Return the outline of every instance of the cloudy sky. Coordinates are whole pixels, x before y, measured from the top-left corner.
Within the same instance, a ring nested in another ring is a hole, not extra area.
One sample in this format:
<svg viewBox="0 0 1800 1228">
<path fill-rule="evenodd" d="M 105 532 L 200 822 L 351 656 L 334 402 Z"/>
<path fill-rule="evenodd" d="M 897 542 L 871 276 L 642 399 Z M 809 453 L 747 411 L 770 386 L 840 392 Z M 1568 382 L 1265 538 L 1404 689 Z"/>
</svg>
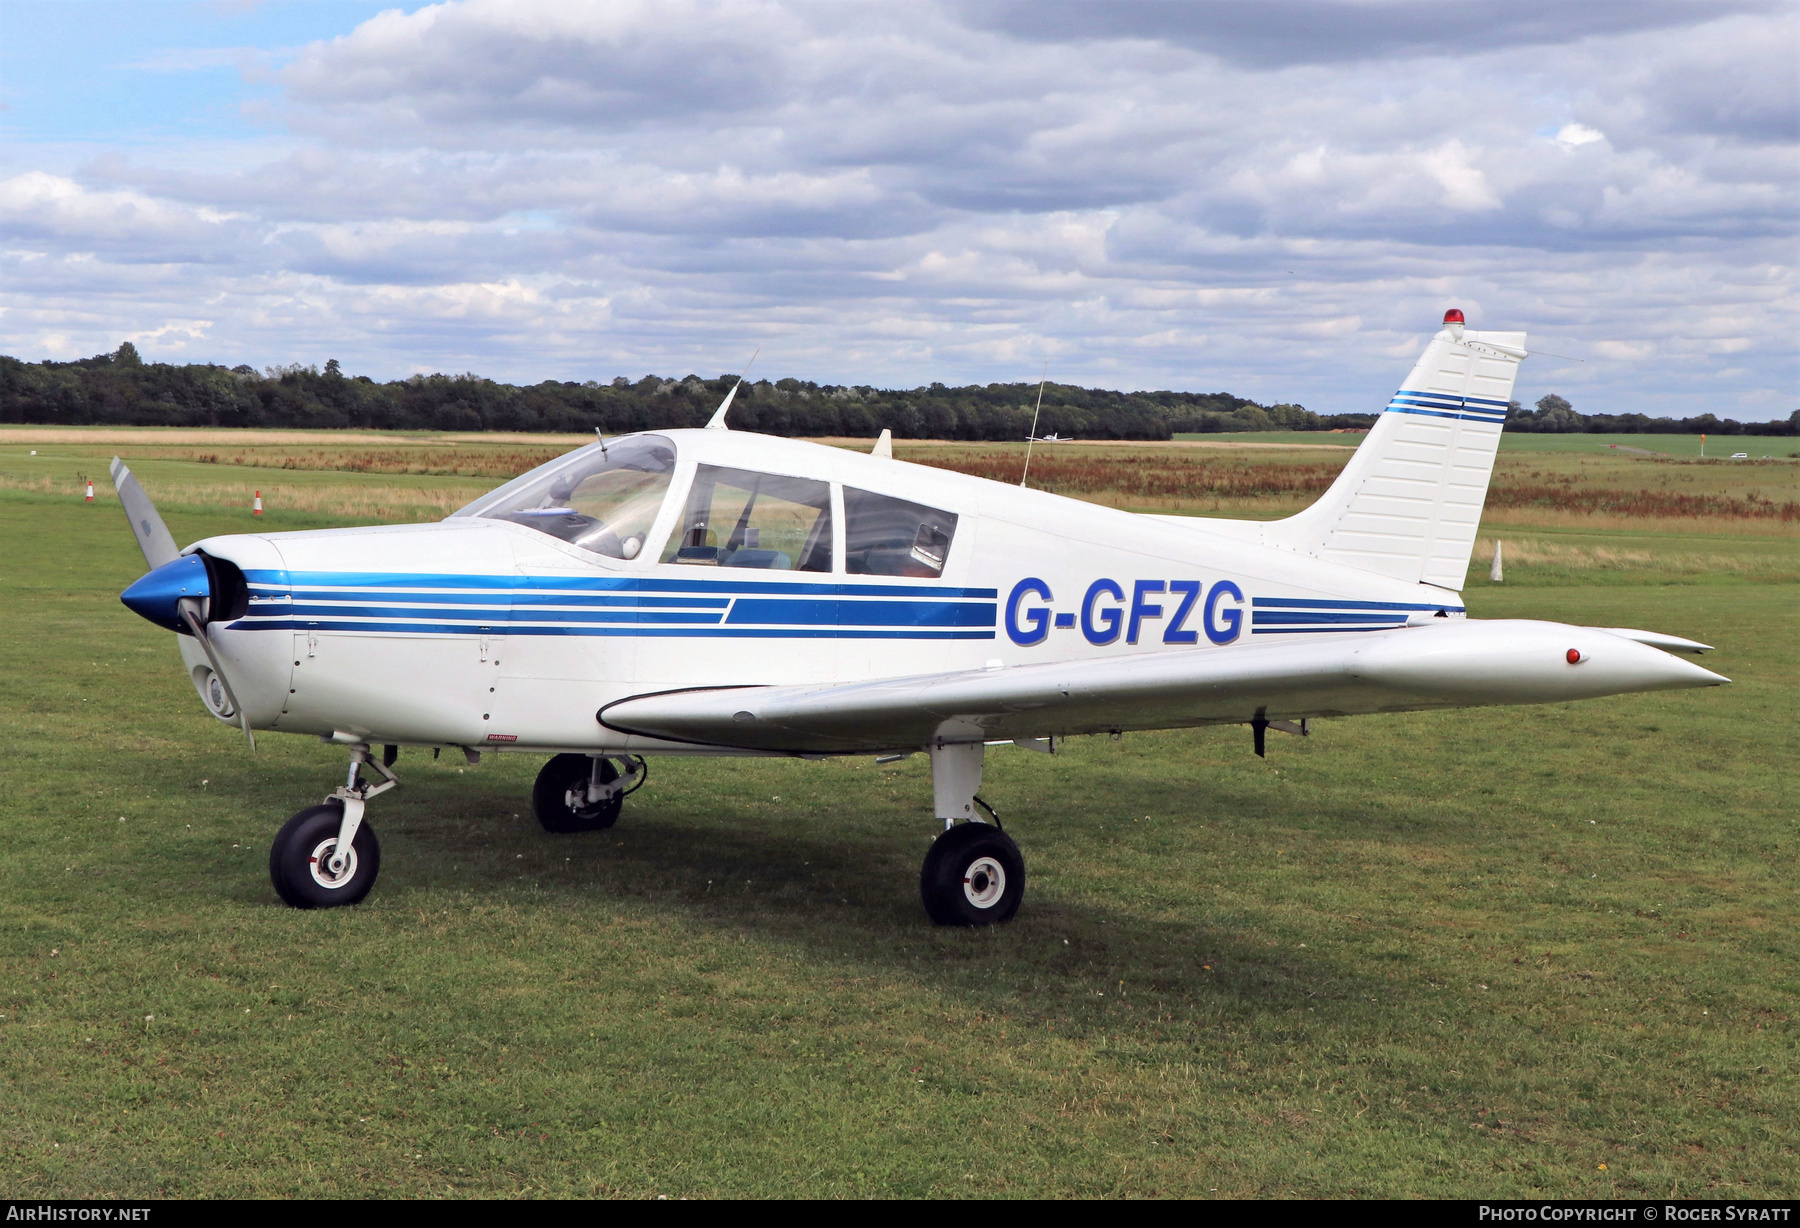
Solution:
<svg viewBox="0 0 1800 1228">
<path fill-rule="evenodd" d="M 762 346 L 757 373 L 890 386 L 1036 378 L 1121 388 L 1222 389 L 1338 413 L 1379 407 L 1447 306 L 1462 306 L 1475 326 L 1527 330 L 1538 353 L 1520 376 L 1524 400 L 1559 390 L 1583 410 L 1771 418 L 1800 406 L 1795 277 L 1800 169 L 1800 8 L 1791 0 L 1169 0 L 784 3 L 761 0 L 469 0 L 403 9 L 338 0 L 197 0 L 187 3 L 0 0 L 0 351 L 29 359 L 83 357 L 131 339 L 149 359 L 264 364 L 325 361 L 379 377 L 462 369 L 514 380 L 724 372 Z"/>
</svg>

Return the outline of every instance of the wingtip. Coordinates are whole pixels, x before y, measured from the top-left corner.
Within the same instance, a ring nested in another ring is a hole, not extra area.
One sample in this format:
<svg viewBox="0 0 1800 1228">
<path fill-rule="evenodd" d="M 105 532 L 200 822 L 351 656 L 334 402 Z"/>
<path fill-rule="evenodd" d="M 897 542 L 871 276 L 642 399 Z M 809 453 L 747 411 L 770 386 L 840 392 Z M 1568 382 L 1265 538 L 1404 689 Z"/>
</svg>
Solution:
<svg viewBox="0 0 1800 1228">
<path fill-rule="evenodd" d="M 1596 628 L 1632 641 L 1671 652 L 1680 652 L 1698 655 L 1715 650 L 1712 645 L 1674 635 L 1631 628 L 1616 628 Z"/>
</svg>

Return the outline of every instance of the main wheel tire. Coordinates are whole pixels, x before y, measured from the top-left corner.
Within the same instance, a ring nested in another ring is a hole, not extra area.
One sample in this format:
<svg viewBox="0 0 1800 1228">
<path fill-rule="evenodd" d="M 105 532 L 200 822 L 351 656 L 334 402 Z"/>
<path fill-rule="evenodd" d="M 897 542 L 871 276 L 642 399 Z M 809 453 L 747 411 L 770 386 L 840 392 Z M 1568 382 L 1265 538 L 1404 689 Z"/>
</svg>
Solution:
<svg viewBox="0 0 1800 1228">
<path fill-rule="evenodd" d="M 361 824 L 351 842 L 350 863 L 342 875 L 332 875 L 326 861 L 335 851 L 343 815 L 342 802 L 332 801 L 302 809 L 283 825 L 272 844 L 269 863 L 271 882 L 283 902 L 295 908 L 326 908 L 356 904 L 367 896 L 379 872 L 380 850 L 375 832 L 366 821 Z"/>
<path fill-rule="evenodd" d="M 551 833 L 572 833 L 606 829 L 615 825 L 622 810 L 623 795 L 616 795 L 599 805 L 570 807 L 567 794 L 575 790 L 586 791 L 593 759 L 583 754 L 561 754 L 552 758 L 540 772 L 534 785 L 532 799 L 533 812 L 543 828 Z M 600 774 L 603 785 L 617 780 L 618 773 L 610 759 L 600 759 Z"/>
<path fill-rule="evenodd" d="M 999 827 L 970 821 L 953 827 L 939 835 L 929 850 L 921 872 L 921 894 L 928 916 L 938 925 L 982 926 L 1006 922 L 1014 916 L 1023 898 L 1025 883 L 1024 859 L 1014 841 Z"/>
</svg>

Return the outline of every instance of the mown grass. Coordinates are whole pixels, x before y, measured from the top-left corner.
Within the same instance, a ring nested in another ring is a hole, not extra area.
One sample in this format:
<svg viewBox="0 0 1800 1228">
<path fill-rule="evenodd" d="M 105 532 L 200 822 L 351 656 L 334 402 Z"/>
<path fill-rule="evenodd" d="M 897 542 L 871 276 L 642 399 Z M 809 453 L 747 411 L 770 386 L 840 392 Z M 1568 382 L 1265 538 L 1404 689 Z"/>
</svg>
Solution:
<svg viewBox="0 0 1800 1228">
<path fill-rule="evenodd" d="M 1577 705 L 1324 722 L 1311 739 L 1277 738 L 1259 761 L 1239 728 L 1074 741 L 1057 758 L 996 750 L 984 788 L 1027 853 L 1032 885 L 1017 923 L 976 934 L 932 930 L 916 901 L 916 871 L 931 831 L 926 763 L 661 760 L 612 833 L 550 838 L 524 804 L 537 761 L 492 755 L 475 769 L 410 753 L 399 765 L 407 786 L 372 806 L 386 868 L 364 907 L 314 915 L 280 908 L 266 880 L 266 843 L 282 819 L 336 783 L 340 751 L 269 735 L 254 758 L 194 701 L 167 636 L 120 608 L 115 594 L 143 569 L 115 506 L 0 489 L 0 572 L 9 587 L 0 722 L 10 753 L 0 878 L 0 1172 L 12 1195 L 1107 1195 L 1792 1196 L 1800 1186 L 1794 805 L 1800 549 L 1789 537 L 1744 539 L 1736 522 L 1693 520 L 1684 538 L 1609 528 L 1540 530 L 1538 561 L 1509 537 L 1506 584 L 1471 578 L 1472 613 L 1650 627 L 1707 640 L 1734 686 Z M 243 510 L 196 501 L 167 513 L 181 541 L 251 524 Z M 318 489 L 437 479 L 297 473 Z M 354 520 L 276 508 L 274 529 Z M 1774 568 L 1706 565 L 1762 555 Z"/>
</svg>

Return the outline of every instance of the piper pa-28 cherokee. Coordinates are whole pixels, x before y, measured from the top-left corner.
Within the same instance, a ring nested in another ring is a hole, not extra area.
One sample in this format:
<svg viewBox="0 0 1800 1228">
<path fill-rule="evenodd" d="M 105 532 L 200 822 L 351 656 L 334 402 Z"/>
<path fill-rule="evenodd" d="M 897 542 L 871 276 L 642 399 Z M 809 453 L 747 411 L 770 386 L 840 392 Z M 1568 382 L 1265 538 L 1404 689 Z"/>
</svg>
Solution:
<svg viewBox="0 0 1800 1228">
<path fill-rule="evenodd" d="M 1023 857 L 978 793 L 986 746 L 1006 743 L 1051 753 L 1066 736 L 1234 723 L 1250 725 L 1259 755 L 1268 729 L 1305 734 L 1312 718 L 1578 699 L 1729 681 L 1670 653 L 1707 651 L 1694 641 L 1642 631 L 1466 617 L 1462 589 L 1517 367 L 1526 354 L 1523 333 L 1469 331 L 1454 310 L 1331 488 L 1308 510 L 1272 523 L 1136 514 L 893 459 L 886 431 L 871 455 L 725 429 L 734 386 L 707 429 L 647 432 L 596 442 L 531 471 L 435 524 L 217 536 L 179 550 L 136 481 L 116 458 L 112 475 L 151 569 L 121 596 L 131 610 L 178 633 L 183 661 L 207 709 L 227 724 L 317 736 L 349 750 L 347 783 L 289 820 L 273 841 L 269 871 L 280 898 L 299 908 L 357 903 L 372 888 L 380 857 L 364 804 L 398 783 L 392 768 L 399 746 L 551 754 L 532 792 L 536 818 L 552 833 L 609 828 L 646 775 L 645 755 L 929 755 L 939 833 L 920 875 L 925 910 L 936 923 L 978 925 L 1010 919 L 1025 891 Z"/>
</svg>

